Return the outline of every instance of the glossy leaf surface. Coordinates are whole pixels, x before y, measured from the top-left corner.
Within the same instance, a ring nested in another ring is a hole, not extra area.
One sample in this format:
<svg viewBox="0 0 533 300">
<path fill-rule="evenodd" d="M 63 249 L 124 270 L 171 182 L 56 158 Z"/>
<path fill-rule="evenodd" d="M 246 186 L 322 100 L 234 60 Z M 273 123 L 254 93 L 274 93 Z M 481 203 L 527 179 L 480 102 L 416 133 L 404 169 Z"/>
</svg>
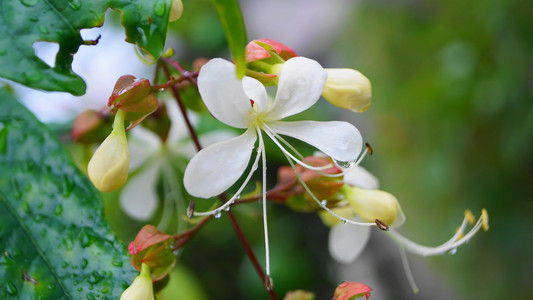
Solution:
<svg viewBox="0 0 533 300">
<path fill-rule="evenodd" d="M 131 265 L 125 245 L 120 242 L 112 232 L 102 213 L 102 203 L 99 194 L 86 177 L 75 166 L 72 160 L 53 134 L 4 89 L 0 89 L 0 293 L 0 299 L 117 299 L 138 273 Z"/>
</svg>

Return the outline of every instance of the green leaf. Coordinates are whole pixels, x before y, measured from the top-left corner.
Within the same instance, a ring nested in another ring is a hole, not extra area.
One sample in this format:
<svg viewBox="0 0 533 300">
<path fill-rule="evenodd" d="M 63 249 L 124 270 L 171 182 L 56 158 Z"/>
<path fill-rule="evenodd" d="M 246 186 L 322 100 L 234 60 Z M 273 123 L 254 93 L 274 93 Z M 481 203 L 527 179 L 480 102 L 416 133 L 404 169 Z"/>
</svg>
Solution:
<svg viewBox="0 0 533 300">
<path fill-rule="evenodd" d="M 102 214 L 103 207 L 99 194 L 88 180 L 75 166 L 69 155 L 52 133 L 4 89 L 0 89 L 0 293 L 0 299 L 118 299 L 123 291 L 132 281 L 137 273 L 130 263 L 125 245 L 116 238 Z"/>
<path fill-rule="evenodd" d="M 247 42 L 247 38 L 243 19 L 238 2 L 237 0 L 212 0 L 217 12 L 226 36 L 233 59 L 236 65 L 236 69 L 238 78 L 242 78 L 244 76 L 246 68 L 245 53 L 245 47 Z"/>
<path fill-rule="evenodd" d="M 162 53 L 165 41 L 171 0 L 93 0 L 89 1 L 75 0 L 2 0 L 0 6 L 0 76 L 20 83 L 32 88 L 50 91 L 59 91 L 68 92 L 74 95 L 84 95 L 86 87 L 85 81 L 73 72 L 71 67 L 73 56 L 81 45 L 92 43 L 83 40 L 80 34 L 80 29 L 98 27 L 103 25 L 105 12 L 109 8 L 122 11 L 122 23 L 126 31 L 126 41 L 135 44 L 146 51 L 157 59 Z M 33 45 L 36 41 L 54 42 L 59 44 L 59 50 L 56 56 L 56 62 L 53 68 L 49 66 L 35 55 Z"/>
</svg>

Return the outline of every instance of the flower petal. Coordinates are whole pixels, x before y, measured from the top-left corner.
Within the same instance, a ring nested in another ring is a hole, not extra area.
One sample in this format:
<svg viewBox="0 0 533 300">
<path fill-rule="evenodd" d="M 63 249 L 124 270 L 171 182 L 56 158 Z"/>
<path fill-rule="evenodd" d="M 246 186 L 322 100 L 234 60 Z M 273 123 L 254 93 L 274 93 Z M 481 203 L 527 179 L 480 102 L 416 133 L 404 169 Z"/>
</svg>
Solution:
<svg viewBox="0 0 533 300">
<path fill-rule="evenodd" d="M 245 133 L 235 138 L 214 144 L 198 152 L 190 161 L 185 171 L 184 178 L 184 183 L 185 187 L 190 194 L 197 197 L 206 198 L 218 195 L 233 185 L 241 176 L 248 165 L 256 139 L 255 131 L 248 129 Z"/>
<path fill-rule="evenodd" d="M 198 85 L 199 91 L 204 102 L 208 109 L 215 118 L 228 125 L 239 128 L 246 128 L 250 121 L 252 108 L 248 97 L 244 92 L 242 83 L 236 76 L 235 65 L 228 61 L 218 58 L 211 60 L 201 68 L 198 78 Z"/>
<path fill-rule="evenodd" d="M 365 247 L 370 235 L 370 231 L 371 227 L 365 226 L 358 226 L 347 224 L 340 224 L 330 229 L 329 236 L 328 246 L 330 254 L 337 262 L 346 264 L 352 262 L 358 257 Z"/>
<path fill-rule="evenodd" d="M 144 221 L 148 220 L 152 217 L 158 206 L 158 197 L 155 189 L 158 172 L 160 167 L 159 162 L 155 162 L 130 179 L 126 184 L 120 195 L 120 206 L 125 213 L 132 218 L 140 221 Z"/>
<path fill-rule="evenodd" d="M 310 107 L 320 98 L 327 76 L 327 72 L 323 69 L 319 63 L 313 60 L 302 57 L 294 57 L 285 62 L 282 68 L 279 79 L 277 92 L 273 106 L 267 117 L 268 120 L 279 120 L 285 117 L 296 114 L 305 110 Z"/>
<path fill-rule="evenodd" d="M 379 189 L 379 182 L 377 178 L 372 174 L 364 168 L 360 166 L 354 166 L 350 171 L 345 174 L 343 178 L 343 182 L 352 186 L 359 187 L 365 189 Z"/>
<path fill-rule="evenodd" d="M 315 147 L 329 156 L 338 161 L 345 162 L 355 161 L 359 155 L 362 147 L 362 138 L 358 130 L 351 124 L 346 122 L 338 121 L 321 122 L 315 121 L 297 121 L 289 122 L 278 121 L 268 123 L 268 126 L 274 131 L 278 133 L 296 138 L 306 142 Z"/>
<path fill-rule="evenodd" d="M 269 102 L 268 96 L 265 88 L 262 83 L 255 79 L 250 77 L 243 77 L 243 87 L 246 94 L 250 99 L 254 101 L 254 106 L 256 106 L 258 112 L 264 111 L 268 108 Z"/>
<path fill-rule="evenodd" d="M 131 130 L 128 139 L 128 143 L 130 155 L 130 170 L 135 170 L 152 155 L 154 155 L 161 145 L 161 140 L 156 134 L 149 130 L 141 126 L 137 126 Z"/>
</svg>

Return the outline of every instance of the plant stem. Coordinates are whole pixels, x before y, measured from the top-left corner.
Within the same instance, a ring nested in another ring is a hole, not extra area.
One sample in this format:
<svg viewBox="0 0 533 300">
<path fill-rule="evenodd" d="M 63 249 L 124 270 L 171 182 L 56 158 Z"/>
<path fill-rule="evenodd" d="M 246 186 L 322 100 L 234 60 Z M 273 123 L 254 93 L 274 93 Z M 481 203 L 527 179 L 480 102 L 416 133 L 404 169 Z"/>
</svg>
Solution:
<svg viewBox="0 0 533 300">
<path fill-rule="evenodd" d="M 267 278 L 264 273 L 250 245 L 231 210 L 228 214 L 232 225 L 235 231 L 255 269 L 263 282 L 267 282 Z M 195 130 L 192 126 L 186 112 L 186 108 L 175 85 L 171 85 L 170 88 L 177 102 L 187 126 L 188 130 L 197 150 L 199 152 L 202 148 Z M 175 249 L 177 249 L 190 239 L 212 216 L 208 216 L 199 223 L 185 235 L 179 240 L 176 241 Z M 181 72 L 184 77 L 188 77 L 191 82 L 197 85 L 196 79 L 192 76 L 190 72 L 184 69 L 179 63 L 169 59 L 164 60 Z M 273 288 L 265 286 L 265 289 L 272 300 L 277 300 L 279 299 Z M 172 77 L 166 63 L 160 63 L 166 77 L 170 80 Z M 225 196 L 221 194 L 218 198 L 223 201 Z"/>
<path fill-rule="evenodd" d="M 170 88 L 172 92 L 172 93 L 176 100 L 186 124 L 187 127 L 192 140 L 195 145 L 197 151 L 200 151 L 202 148 L 197 135 L 188 117 L 186 112 L 186 108 L 180 96 L 179 92 L 175 86 L 171 84 Z M 172 78 L 169 70 L 166 64 L 162 63 L 161 65 L 166 77 L 170 79 L 171 78 Z"/>
</svg>

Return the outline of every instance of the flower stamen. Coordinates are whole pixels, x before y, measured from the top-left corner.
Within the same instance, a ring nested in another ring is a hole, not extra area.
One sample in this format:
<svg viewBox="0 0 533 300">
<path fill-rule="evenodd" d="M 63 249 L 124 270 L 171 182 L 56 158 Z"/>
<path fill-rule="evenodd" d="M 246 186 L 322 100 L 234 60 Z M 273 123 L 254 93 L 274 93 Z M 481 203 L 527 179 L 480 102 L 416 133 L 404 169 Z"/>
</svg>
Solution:
<svg viewBox="0 0 533 300">
<path fill-rule="evenodd" d="M 418 244 L 404 237 L 394 230 L 392 228 L 389 232 L 390 237 L 396 241 L 399 245 L 409 252 L 425 256 L 439 255 L 451 250 L 452 250 L 465 243 L 482 228 L 485 228 L 484 223 L 488 229 L 488 216 L 485 209 L 482 209 L 481 217 L 467 234 L 463 236 L 463 231 L 469 218 L 466 215 L 461 226 L 454 236 L 448 241 L 439 246 L 433 247 L 429 247 Z"/>
<path fill-rule="evenodd" d="M 318 200 L 304 181 L 301 176 L 299 172 L 298 172 L 294 163 L 289 156 L 284 153 L 292 168 L 295 172 L 295 174 L 302 185 L 306 191 L 315 202 L 323 209 L 332 215 L 339 219 L 342 224 L 350 223 L 350 224 L 362 226 L 377 226 L 376 222 L 372 223 L 360 222 L 347 219 L 337 214 L 327 207 L 327 201 L 325 202 Z"/>
</svg>

